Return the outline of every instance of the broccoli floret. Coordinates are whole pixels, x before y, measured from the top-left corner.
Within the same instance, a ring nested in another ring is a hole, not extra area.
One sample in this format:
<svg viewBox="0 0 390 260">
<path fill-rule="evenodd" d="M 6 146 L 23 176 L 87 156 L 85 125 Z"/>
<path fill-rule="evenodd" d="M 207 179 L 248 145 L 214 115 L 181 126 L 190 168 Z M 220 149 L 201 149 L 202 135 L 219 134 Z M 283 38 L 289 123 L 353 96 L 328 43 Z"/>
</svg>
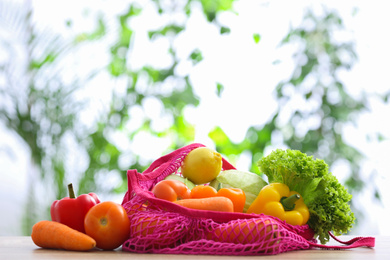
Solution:
<svg viewBox="0 0 390 260">
<path fill-rule="evenodd" d="M 272 152 L 258 161 L 259 170 L 266 175 L 269 183 L 274 183 L 278 182 L 286 184 L 290 189 L 300 193 L 309 209 L 310 213 L 308 224 L 315 232 L 315 238 L 318 238 L 323 245 L 329 241 L 329 231 L 331 231 L 336 235 L 340 235 L 348 232 L 354 222 L 355 218 L 353 213 L 350 208 L 349 202 L 352 198 L 344 186 L 340 184 L 335 176 L 330 172 L 327 164 L 322 159 L 316 159 L 297 150 L 288 150 L 277 149 Z"/>
</svg>

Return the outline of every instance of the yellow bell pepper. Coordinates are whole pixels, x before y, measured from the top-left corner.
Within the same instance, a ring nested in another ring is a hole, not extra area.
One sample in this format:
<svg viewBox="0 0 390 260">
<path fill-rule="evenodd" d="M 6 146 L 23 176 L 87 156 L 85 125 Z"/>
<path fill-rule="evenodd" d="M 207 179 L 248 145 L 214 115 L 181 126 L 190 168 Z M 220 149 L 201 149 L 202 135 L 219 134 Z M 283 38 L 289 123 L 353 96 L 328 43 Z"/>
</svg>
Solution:
<svg viewBox="0 0 390 260">
<path fill-rule="evenodd" d="M 257 197 L 247 210 L 247 213 L 251 213 L 264 214 L 276 217 L 292 225 L 302 225 L 306 224 L 309 218 L 310 214 L 308 209 L 299 193 L 290 190 L 288 186 L 284 184 L 280 183 L 272 183 L 265 186 L 260 192 Z"/>
</svg>

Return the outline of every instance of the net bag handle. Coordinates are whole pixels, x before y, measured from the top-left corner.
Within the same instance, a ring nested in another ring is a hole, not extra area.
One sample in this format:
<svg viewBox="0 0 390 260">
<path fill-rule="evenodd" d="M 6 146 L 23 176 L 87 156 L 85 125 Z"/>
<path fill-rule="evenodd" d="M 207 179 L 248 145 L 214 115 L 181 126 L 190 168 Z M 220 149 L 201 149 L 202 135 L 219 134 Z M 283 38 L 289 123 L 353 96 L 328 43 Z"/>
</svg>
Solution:
<svg viewBox="0 0 390 260">
<path fill-rule="evenodd" d="M 309 241 L 308 242 L 311 247 L 322 248 L 320 249 L 336 250 L 340 250 L 356 248 L 361 247 L 375 247 L 375 238 L 373 237 L 361 237 L 361 236 L 353 238 L 347 241 L 343 241 L 339 239 L 330 232 L 329 231 L 329 235 L 336 241 L 341 244 L 344 244 L 344 246 L 329 245 L 325 245 L 316 243 Z"/>
<path fill-rule="evenodd" d="M 185 146 L 163 156 L 154 161 L 142 174 L 148 179 L 162 175 L 165 177 L 169 174 L 177 171 L 185 157 L 189 152 L 197 148 L 201 147 L 205 147 L 205 145 L 198 143 L 195 143 Z M 235 167 L 229 163 L 226 159 L 222 158 L 222 167 L 224 170 L 231 169 L 235 169 Z"/>
<path fill-rule="evenodd" d="M 186 155 L 191 151 L 197 148 L 201 147 L 205 147 L 205 145 L 198 143 L 193 143 L 173 151 L 155 160 L 151 164 L 144 172 L 140 173 L 136 170 L 127 170 L 128 180 L 128 189 L 125 194 L 122 205 L 133 197 L 134 191 L 138 194 L 146 191 L 150 191 L 153 186 L 157 183 L 162 180 L 167 176 L 178 171 Z M 225 158 L 222 158 L 222 170 L 236 169 L 233 165 L 228 162 Z M 160 200 L 159 203 L 164 203 L 164 201 Z M 131 183 L 136 184 L 131 186 Z"/>
</svg>

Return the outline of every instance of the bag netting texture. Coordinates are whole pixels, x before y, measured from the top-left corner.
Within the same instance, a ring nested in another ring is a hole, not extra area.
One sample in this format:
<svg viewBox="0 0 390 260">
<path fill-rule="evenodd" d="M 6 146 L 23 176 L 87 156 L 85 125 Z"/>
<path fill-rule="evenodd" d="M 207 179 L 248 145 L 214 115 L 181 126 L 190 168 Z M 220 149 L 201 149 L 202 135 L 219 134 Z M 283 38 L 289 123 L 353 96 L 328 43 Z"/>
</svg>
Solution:
<svg viewBox="0 0 390 260">
<path fill-rule="evenodd" d="M 122 246 L 122 250 L 139 253 L 179 254 L 237 255 L 270 255 L 295 250 L 309 249 L 311 243 L 315 242 L 312 230 L 307 226 L 292 226 L 273 217 L 260 214 L 232 213 L 196 210 L 188 209 L 168 201 L 155 198 L 151 191 L 155 184 L 162 180 L 167 176 L 174 173 L 180 174 L 179 169 L 184 158 L 191 150 L 204 145 L 200 144 L 190 144 L 158 159 L 151 164 L 149 168 L 142 173 L 132 170 L 128 170 L 128 190 L 123 200 L 122 204 L 128 213 L 131 223 L 129 239 Z M 230 163 L 223 159 L 223 170 L 235 169 Z"/>
</svg>

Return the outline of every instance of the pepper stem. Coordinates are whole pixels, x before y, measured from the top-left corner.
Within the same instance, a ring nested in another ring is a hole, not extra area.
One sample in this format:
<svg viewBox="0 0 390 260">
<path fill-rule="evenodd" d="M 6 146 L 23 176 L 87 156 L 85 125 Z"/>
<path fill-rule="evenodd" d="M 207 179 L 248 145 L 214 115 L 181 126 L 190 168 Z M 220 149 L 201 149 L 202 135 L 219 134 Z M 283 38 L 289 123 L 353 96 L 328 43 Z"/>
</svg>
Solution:
<svg viewBox="0 0 390 260">
<path fill-rule="evenodd" d="M 76 198 L 73 187 L 72 183 L 68 184 L 69 199 L 70 198 L 74 198 L 72 199 Z"/>
<path fill-rule="evenodd" d="M 300 199 L 300 195 L 298 194 L 294 194 L 288 197 L 282 197 L 280 201 L 280 202 L 283 206 L 286 211 L 290 211 L 294 209 L 295 207 L 295 202 Z"/>
</svg>

